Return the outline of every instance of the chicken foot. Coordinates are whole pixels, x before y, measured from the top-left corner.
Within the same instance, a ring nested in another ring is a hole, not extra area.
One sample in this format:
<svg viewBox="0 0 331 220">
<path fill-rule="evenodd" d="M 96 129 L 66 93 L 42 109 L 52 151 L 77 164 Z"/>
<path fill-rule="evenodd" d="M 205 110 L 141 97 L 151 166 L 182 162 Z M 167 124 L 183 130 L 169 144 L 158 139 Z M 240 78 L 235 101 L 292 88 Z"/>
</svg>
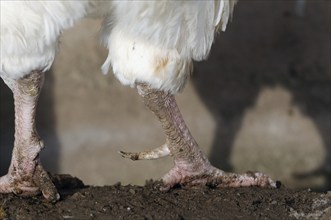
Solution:
<svg viewBox="0 0 331 220">
<path fill-rule="evenodd" d="M 142 159 L 157 159 L 159 155 L 164 156 L 170 153 L 174 160 L 174 166 L 162 179 L 164 185 L 161 189 L 168 190 L 177 185 L 185 187 L 200 185 L 205 185 L 215 187 L 237 187 L 248 186 L 271 187 L 278 187 L 279 183 L 274 181 L 265 174 L 257 172 L 248 172 L 244 174 L 227 173 L 211 165 L 208 159 L 203 152 L 199 149 L 198 145 L 192 136 L 184 121 L 177 105 L 173 94 L 166 92 L 153 89 L 144 84 L 137 85 L 138 92 L 143 98 L 145 105 L 154 113 L 161 123 L 166 135 L 167 143 L 160 147 L 150 151 L 135 153 L 129 153 L 121 152 L 122 156 L 135 160 Z M 155 152 L 159 152 L 157 155 Z"/>
<path fill-rule="evenodd" d="M 39 153 L 44 147 L 43 143 L 36 130 L 35 121 L 36 107 L 38 99 L 44 80 L 44 74 L 40 71 L 34 71 L 20 80 L 11 80 L 4 78 L 5 82 L 13 92 L 15 107 L 15 140 L 11 163 L 8 173 L 4 176 L 0 177 L 0 193 L 13 193 L 24 196 L 30 196 L 39 194 L 41 192 L 46 199 L 53 202 L 59 200 L 59 195 L 49 176 L 42 166 L 39 157 Z"/>
</svg>

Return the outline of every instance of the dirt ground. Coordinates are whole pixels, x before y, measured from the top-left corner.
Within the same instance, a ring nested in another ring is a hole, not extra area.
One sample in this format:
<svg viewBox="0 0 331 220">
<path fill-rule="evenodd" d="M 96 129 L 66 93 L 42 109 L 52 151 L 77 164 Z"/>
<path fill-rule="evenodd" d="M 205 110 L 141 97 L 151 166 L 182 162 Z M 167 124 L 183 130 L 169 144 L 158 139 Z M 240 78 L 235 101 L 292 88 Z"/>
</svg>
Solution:
<svg viewBox="0 0 331 220">
<path fill-rule="evenodd" d="M 131 185 L 123 186 L 119 184 L 111 186 L 97 187 L 85 186 L 77 179 L 73 179 L 73 181 L 66 183 L 64 188 L 60 189 L 61 200 L 55 204 L 47 203 L 41 196 L 30 198 L 23 198 L 13 195 L 0 195 L 0 219 L 232 219 L 319 219 L 326 220 L 331 218 L 331 192 L 325 193 L 315 193 L 308 190 L 298 191 L 288 189 L 284 187 L 277 189 L 246 188 L 232 189 L 220 189 L 202 188 L 184 189 L 180 188 L 174 189 L 169 192 L 162 192 L 158 190 L 158 183 L 150 181 L 144 186 L 135 186 Z"/>
</svg>

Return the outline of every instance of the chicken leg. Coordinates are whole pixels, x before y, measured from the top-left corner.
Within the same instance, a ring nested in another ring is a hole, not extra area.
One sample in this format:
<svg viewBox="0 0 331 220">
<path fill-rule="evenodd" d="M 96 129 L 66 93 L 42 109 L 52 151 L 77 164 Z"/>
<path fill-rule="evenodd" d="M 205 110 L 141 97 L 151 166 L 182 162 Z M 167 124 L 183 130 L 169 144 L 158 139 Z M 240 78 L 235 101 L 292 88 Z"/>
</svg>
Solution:
<svg viewBox="0 0 331 220">
<path fill-rule="evenodd" d="M 20 80 L 12 80 L 4 78 L 5 82 L 13 92 L 15 107 L 15 140 L 11 163 L 7 175 L 0 177 L 0 193 L 8 193 L 12 192 L 19 195 L 28 196 L 35 195 L 41 192 L 46 199 L 50 201 L 56 201 L 60 198 L 55 187 L 47 173 L 42 166 L 38 155 L 44 146 L 43 142 L 37 133 L 35 125 L 35 118 L 37 101 L 44 81 L 44 73 L 40 71 L 34 71 Z"/>
<path fill-rule="evenodd" d="M 146 105 L 157 117 L 161 123 L 166 135 L 166 144 L 154 150 L 147 152 L 132 153 L 120 152 L 123 157 L 127 157 L 134 160 L 143 159 L 156 159 L 170 154 L 174 159 L 174 167 L 165 175 L 162 178 L 164 186 L 161 188 L 167 190 L 177 185 L 186 186 L 205 185 L 215 187 L 235 187 L 248 186 L 275 187 L 279 184 L 270 179 L 266 174 L 249 172 L 242 174 L 227 173 L 212 166 L 207 158 L 199 148 L 198 145 L 192 136 L 184 121 L 174 98 L 174 95 L 168 92 L 155 90 L 144 84 L 137 85 L 138 92 L 143 98 Z"/>
</svg>

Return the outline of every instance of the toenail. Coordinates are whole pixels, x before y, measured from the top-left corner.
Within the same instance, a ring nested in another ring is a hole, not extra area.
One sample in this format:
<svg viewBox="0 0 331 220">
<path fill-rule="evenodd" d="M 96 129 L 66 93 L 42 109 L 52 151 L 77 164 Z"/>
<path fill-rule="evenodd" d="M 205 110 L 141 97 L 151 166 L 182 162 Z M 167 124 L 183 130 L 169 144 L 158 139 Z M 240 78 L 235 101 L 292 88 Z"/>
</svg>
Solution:
<svg viewBox="0 0 331 220">
<path fill-rule="evenodd" d="M 23 191 L 19 188 L 15 187 L 12 191 L 15 195 L 19 195 L 23 193 Z"/>
</svg>

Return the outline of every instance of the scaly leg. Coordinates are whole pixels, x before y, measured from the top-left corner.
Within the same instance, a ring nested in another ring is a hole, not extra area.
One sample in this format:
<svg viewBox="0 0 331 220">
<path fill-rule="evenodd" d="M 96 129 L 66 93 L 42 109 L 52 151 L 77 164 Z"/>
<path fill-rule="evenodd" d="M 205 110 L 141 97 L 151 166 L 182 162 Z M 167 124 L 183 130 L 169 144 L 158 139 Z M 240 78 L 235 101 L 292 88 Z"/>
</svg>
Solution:
<svg viewBox="0 0 331 220">
<path fill-rule="evenodd" d="M 33 71 L 28 75 L 21 79 L 15 81 L 7 79 L 4 79 L 5 83 L 10 87 L 14 95 L 15 109 L 15 139 L 13 153 L 10 167 L 7 175 L 0 177 L 0 193 L 8 193 L 13 192 L 20 195 L 27 196 L 35 195 L 41 192 L 46 199 L 50 201 L 55 201 L 59 199 L 59 195 L 55 187 L 47 173 L 40 164 L 39 154 L 43 147 L 43 143 L 36 130 L 35 123 L 36 106 L 43 83 L 45 74 L 40 71 Z"/>
<path fill-rule="evenodd" d="M 192 136 L 183 119 L 177 105 L 173 95 L 167 92 L 155 90 L 144 84 L 139 84 L 137 87 L 139 93 L 143 98 L 146 105 L 157 117 L 160 121 L 167 137 L 167 144 L 161 148 L 163 154 L 154 154 L 155 150 L 142 153 L 129 153 L 129 157 L 132 159 L 132 155 L 138 159 L 149 159 L 149 157 L 143 157 L 139 158 L 139 155 L 143 155 L 147 153 L 149 155 L 155 155 L 151 158 L 156 159 L 158 155 L 166 156 L 167 150 L 170 151 L 170 155 L 174 158 L 174 167 L 162 178 L 165 190 L 169 189 L 177 185 L 183 186 L 206 185 L 217 187 L 232 187 L 249 186 L 272 187 L 276 187 L 277 184 L 266 175 L 262 173 L 255 172 L 257 173 L 250 172 L 243 174 L 226 173 L 212 166 L 207 158 L 199 148 L 198 145 Z"/>
</svg>

